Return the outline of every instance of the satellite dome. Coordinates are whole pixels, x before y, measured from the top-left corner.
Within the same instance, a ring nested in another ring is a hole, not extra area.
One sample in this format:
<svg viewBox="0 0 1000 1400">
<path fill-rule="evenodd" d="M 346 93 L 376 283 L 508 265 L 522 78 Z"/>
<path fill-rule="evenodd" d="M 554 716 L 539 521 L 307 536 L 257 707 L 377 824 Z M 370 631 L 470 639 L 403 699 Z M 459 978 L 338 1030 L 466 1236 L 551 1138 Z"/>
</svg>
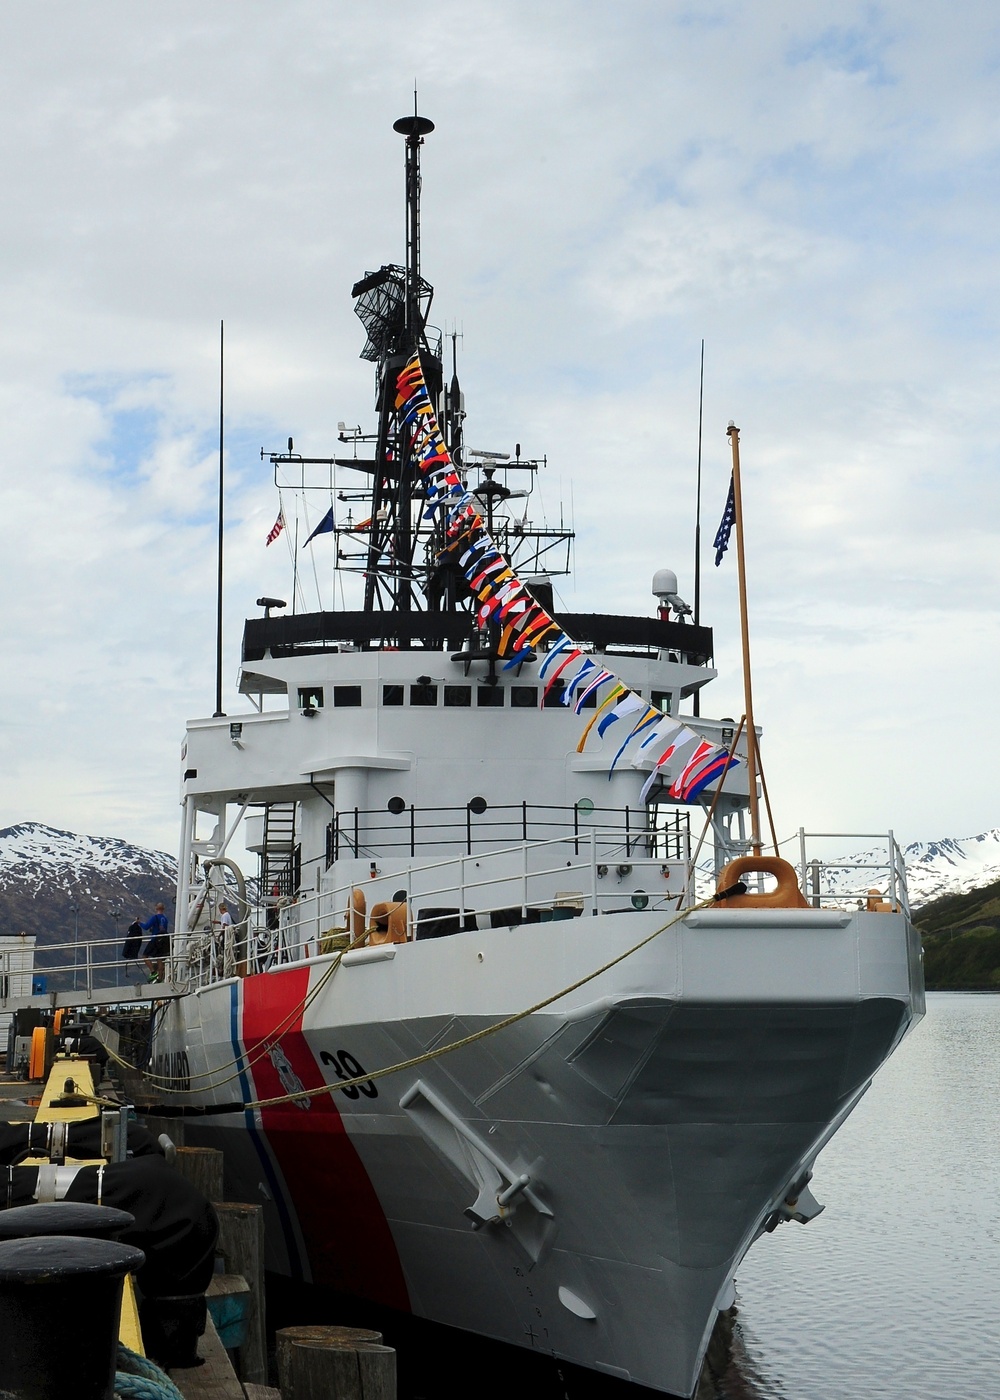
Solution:
<svg viewBox="0 0 1000 1400">
<path fill-rule="evenodd" d="M 677 594 L 678 590 L 678 580 L 675 572 L 669 569 L 659 569 L 654 574 L 652 582 L 652 595 L 662 600 Z"/>
</svg>

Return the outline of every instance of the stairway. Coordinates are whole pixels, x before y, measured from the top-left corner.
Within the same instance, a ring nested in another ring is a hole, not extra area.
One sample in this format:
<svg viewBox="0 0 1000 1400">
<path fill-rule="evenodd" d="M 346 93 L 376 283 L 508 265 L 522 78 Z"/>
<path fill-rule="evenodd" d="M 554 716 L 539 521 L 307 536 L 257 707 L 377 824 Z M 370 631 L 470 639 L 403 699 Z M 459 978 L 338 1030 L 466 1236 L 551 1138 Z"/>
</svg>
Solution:
<svg viewBox="0 0 1000 1400">
<path fill-rule="evenodd" d="M 264 811 L 263 844 L 260 854 L 260 895 L 264 901 L 271 897 L 292 897 L 298 890 L 301 864 L 300 849 L 295 840 L 295 826 L 296 806 L 294 802 L 266 804 Z"/>
</svg>

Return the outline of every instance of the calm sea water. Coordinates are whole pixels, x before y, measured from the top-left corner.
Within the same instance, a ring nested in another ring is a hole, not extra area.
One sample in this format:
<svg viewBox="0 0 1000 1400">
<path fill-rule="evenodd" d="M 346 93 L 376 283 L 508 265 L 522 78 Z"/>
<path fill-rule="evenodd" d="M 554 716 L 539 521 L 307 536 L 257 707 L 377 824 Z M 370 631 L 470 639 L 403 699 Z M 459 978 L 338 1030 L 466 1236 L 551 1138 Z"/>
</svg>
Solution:
<svg viewBox="0 0 1000 1400">
<path fill-rule="evenodd" d="M 1000 995 L 929 993 L 927 1015 L 878 1075 L 864 1100 L 819 1159 L 811 1189 L 827 1210 L 806 1227 L 786 1224 L 754 1246 L 738 1274 L 736 1327 L 729 1367 L 714 1379 L 718 1400 L 933 1400 L 1000 1396 Z"/>
</svg>

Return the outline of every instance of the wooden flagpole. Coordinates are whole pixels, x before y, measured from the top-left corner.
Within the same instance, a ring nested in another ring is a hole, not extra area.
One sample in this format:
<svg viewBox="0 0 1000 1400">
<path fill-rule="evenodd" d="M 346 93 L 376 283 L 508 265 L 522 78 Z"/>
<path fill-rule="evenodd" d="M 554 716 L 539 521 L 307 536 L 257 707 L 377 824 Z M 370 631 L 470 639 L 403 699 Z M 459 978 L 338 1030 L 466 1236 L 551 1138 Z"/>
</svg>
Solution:
<svg viewBox="0 0 1000 1400">
<path fill-rule="evenodd" d="M 733 495 L 737 548 L 744 688 L 744 711 L 748 736 L 747 751 L 747 764 L 751 821 L 751 833 L 750 842 L 753 855 L 760 856 L 762 852 L 757 785 L 757 756 L 756 733 L 753 713 L 744 540 L 739 451 L 739 429 L 731 421 L 726 432 L 731 442 Z"/>
</svg>

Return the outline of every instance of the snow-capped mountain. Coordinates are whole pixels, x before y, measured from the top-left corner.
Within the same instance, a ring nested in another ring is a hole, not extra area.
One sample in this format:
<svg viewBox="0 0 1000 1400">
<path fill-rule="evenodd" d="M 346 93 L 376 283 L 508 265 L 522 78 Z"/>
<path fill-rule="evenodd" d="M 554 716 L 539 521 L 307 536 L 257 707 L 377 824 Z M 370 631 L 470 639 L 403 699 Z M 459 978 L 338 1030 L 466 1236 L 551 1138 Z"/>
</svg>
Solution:
<svg viewBox="0 0 1000 1400">
<path fill-rule="evenodd" d="M 117 940 L 137 913 L 146 918 L 157 901 L 163 901 L 172 912 L 177 861 L 165 853 L 147 850 L 120 839 L 90 836 L 58 830 L 39 823 L 23 823 L 0 830 L 0 934 L 29 932 L 45 943 L 92 939 Z"/>
<path fill-rule="evenodd" d="M 946 838 L 925 843 L 915 842 L 905 848 L 905 856 L 911 905 L 920 906 L 945 895 L 960 893 L 1000 880 L 1000 827 L 979 835 L 961 838 Z"/>
<path fill-rule="evenodd" d="M 58 830 L 39 823 L 22 823 L 0 831 L 0 889 L 27 880 L 44 881 L 50 887 L 86 891 L 86 878 L 92 874 L 95 881 L 112 877 L 158 878 L 172 883 L 176 877 L 176 860 L 165 853 L 147 850 L 116 838 L 94 837 Z"/>
</svg>

